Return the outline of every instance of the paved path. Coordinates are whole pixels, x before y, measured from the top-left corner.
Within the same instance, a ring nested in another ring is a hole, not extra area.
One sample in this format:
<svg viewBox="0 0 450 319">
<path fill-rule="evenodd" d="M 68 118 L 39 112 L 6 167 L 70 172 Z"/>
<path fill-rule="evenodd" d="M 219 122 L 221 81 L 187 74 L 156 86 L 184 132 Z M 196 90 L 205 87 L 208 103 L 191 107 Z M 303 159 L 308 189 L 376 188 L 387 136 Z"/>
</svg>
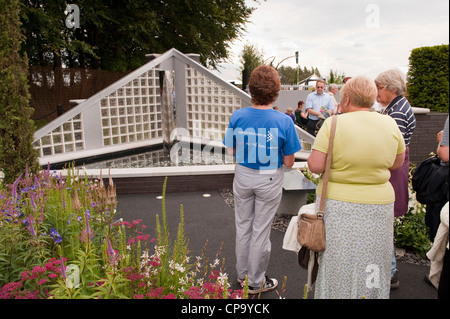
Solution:
<svg viewBox="0 0 450 319">
<path fill-rule="evenodd" d="M 223 242 L 223 248 L 219 260 L 225 259 L 225 272 L 229 274 L 229 281 L 232 285 L 231 289 L 239 289 L 236 280 L 234 248 L 235 229 L 234 224 L 234 211 L 224 201 L 218 191 L 209 192 L 210 197 L 204 197 L 202 193 L 172 193 L 166 194 L 166 214 L 170 233 L 175 237 L 180 217 L 180 205 L 184 205 L 185 235 L 189 242 L 189 246 L 192 256 L 198 256 L 208 240 L 207 257 L 214 259 Z M 272 249 L 271 258 L 268 271 L 269 276 L 277 278 L 281 285 L 285 276 L 287 276 L 286 289 L 282 296 L 287 299 L 303 299 L 303 292 L 307 279 L 307 272 L 298 265 L 296 253 L 282 249 L 282 244 L 284 233 L 273 229 L 271 233 Z M 131 195 L 118 195 L 118 209 L 125 220 L 142 219 L 144 224 L 148 226 L 149 234 L 155 237 L 156 214 L 162 215 L 162 201 L 156 198 L 158 194 L 133 194 Z M 399 262 L 400 288 L 391 291 L 391 299 L 437 299 L 437 291 L 423 280 L 430 267 L 425 266 Z M 261 299 L 278 299 L 277 291 L 261 294 Z M 309 298 L 313 297 L 311 292 Z"/>
</svg>

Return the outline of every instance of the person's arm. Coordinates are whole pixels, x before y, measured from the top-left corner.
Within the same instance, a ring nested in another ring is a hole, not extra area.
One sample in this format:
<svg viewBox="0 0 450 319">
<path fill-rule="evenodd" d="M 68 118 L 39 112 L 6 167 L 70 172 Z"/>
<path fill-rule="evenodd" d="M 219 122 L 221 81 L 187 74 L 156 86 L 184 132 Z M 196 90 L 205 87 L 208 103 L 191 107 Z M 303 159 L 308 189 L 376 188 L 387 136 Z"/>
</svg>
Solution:
<svg viewBox="0 0 450 319">
<path fill-rule="evenodd" d="M 442 134 L 439 135 L 439 132 L 437 137 L 439 144 L 436 153 L 439 158 L 444 162 L 448 162 L 449 160 L 449 118 L 447 117 Z"/>
<path fill-rule="evenodd" d="M 449 160 L 449 146 L 439 145 L 436 152 L 438 157 L 444 162 L 448 162 Z"/>
<path fill-rule="evenodd" d="M 288 168 L 292 168 L 295 162 L 295 154 L 290 154 L 292 155 L 283 155 L 283 164 Z"/>
<path fill-rule="evenodd" d="M 320 174 L 325 171 L 326 164 L 326 160 L 327 154 L 313 149 L 310 155 L 307 160 L 308 167 L 311 172 L 316 174 Z"/>
<path fill-rule="evenodd" d="M 308 110 L 304 111 L 306 112 L 301 112 L 301 114 L 300 114 L 302 118 L 307 119 L 308 117 Z"/>
<path fill-rule="evenodd" d="M 314 109 L 310 108 L 308 109 L 308 113 L 315 116 L 319 116 L 320 115 L 320 111 L 315 111 Z"/>
<path fill-rule="evenodd" d="M 305 102 L 305 108 L 304 110 L 307 115 L 309 114 L 314 115 L 312 112 L 314 112 L 313 107 L 311 95 L 310 93 L 307 97 L 307 98 Z"/>
<path fill-rule="evenodd" d="M 233 156 L 234 156 L 236 152 L 236 148 L 227 148 L 227 151 L 228 155 Z"/>
<path fill-rule="evenodd" d="M 403 165 L 405 157 L 405 152 L 401 152 L 403 153 L 398 154 L 395 159 L 394 162 L 393 166 L 390 168 L 388 169 L 391 170 L 395 170 L 399 168 Z"/>
</svg>

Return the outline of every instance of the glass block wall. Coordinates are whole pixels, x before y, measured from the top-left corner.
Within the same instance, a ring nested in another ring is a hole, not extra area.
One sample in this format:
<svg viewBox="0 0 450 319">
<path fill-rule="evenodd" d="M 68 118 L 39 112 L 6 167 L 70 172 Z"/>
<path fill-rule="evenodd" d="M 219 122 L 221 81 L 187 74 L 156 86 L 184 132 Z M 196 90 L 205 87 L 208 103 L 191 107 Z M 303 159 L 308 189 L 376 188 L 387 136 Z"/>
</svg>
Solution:
<svg viewBox="0 0 450 319">
<path fill-rule="evenodd" d="M 34 147 L 38 150 L 41 165 L 119 151 L 163 143 L 163 124 L 160 88 L 160 71 L 170 72 L 175 90 L 176 126 L 187 129 L 191 137 L 205 139 L 222 140 L 230 118 L 234 111 L 250 101 L 250 97 L 244 92 L 213 74 L 198 63 L 175 49 L 171 49 L 121 79 L 78 105 L 37 131 L 35 133 Z"/>
<path fill-rule="evenodd" d="M 33 142 L 33 146 L 39 150 L 39 155 L 40 157 L 65 153 L 68 152 L 84 150 L 85 146 L 83 127 L 82 115 L 78 114 L 70 120 L 59 126 L 43 137 Z"/>
<path fill-rule="evenodd" d="M 161 109 L 158 69 L 154 68 L 142 74 L 106 96 L 100 100 L 100 122 L 93 125 L 101 125 L 101 134 L 102 146 L 111 146 L 154 139 L 162 136 Z M 69 120 L 33 142 L 34 147 L 39 150 L 39 157 L 55 155 L 76 151 L 86 150 L 85 138 L 93 138 L 85 130 L 85 122 L 94 120 L 88 117 L 83 117 L 83 111 Z"/>
<path fill-rule="evenodd" d="M 187 128 L 193 138 L 203 138 L 217 140 L 222 140 L 232 114 L 235 110 L 241 108 L 241 98 L 228 90 L 227 89 L 195 69 L 188 66 L 186 69 L 186 98 Z"/>
<path fill-rule="evenodd" d="M 106 146 L 145 140 L 162 136 L 161 117 L 161 108 L 158 70 L 152 69 L 131 81 L 124 86 L 113 92 L 101 100 L 101 117 L 103 145 Z"/>
</svg>

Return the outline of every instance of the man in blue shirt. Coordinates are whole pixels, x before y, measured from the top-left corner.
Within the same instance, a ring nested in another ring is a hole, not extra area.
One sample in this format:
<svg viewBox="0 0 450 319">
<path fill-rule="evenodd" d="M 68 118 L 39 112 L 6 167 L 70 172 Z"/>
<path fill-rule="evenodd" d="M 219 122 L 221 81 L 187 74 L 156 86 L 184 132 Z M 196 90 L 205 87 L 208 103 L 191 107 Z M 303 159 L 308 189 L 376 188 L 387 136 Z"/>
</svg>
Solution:
<svg viewBox="0 0 450 319">
<path fill-rule="evenodd" d="M 306 101 L 306 105 L 305 110 L 308 114 L 308 119 L 307 130 L 311 135 L 315 135 L 316 126 L 319 120 L 319 115 L 323 112 L 330 110 L 332 111 L 331 115 L 335 113 L 335 107 L 330 95 L 324 93 L 325 85 L 325 80 L 319 79 L 316 83 L 316 91 L 308 95 Z"/>
</svg>

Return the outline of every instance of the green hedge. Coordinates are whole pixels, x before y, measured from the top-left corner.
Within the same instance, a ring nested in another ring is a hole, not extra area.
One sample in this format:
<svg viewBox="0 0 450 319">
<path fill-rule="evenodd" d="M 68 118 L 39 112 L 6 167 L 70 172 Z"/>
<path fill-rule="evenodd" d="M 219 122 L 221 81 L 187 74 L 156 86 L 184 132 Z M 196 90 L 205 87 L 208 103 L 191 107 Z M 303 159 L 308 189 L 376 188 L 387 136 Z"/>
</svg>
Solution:
<svg viewBox="0 0 450 319">
<path fill-rule="evenodd" d="M 430 47 L 425 47 L 417 48 L 412 50 L 409 59 L 409 70 L 407 76 L 408 85 L 407 92 L 407 96 L 410 103 L 413 107 L 419 107 L 428 108 L 432 111 L 443 112 L 449 112 L 449 44 Z"/>
</svg>

